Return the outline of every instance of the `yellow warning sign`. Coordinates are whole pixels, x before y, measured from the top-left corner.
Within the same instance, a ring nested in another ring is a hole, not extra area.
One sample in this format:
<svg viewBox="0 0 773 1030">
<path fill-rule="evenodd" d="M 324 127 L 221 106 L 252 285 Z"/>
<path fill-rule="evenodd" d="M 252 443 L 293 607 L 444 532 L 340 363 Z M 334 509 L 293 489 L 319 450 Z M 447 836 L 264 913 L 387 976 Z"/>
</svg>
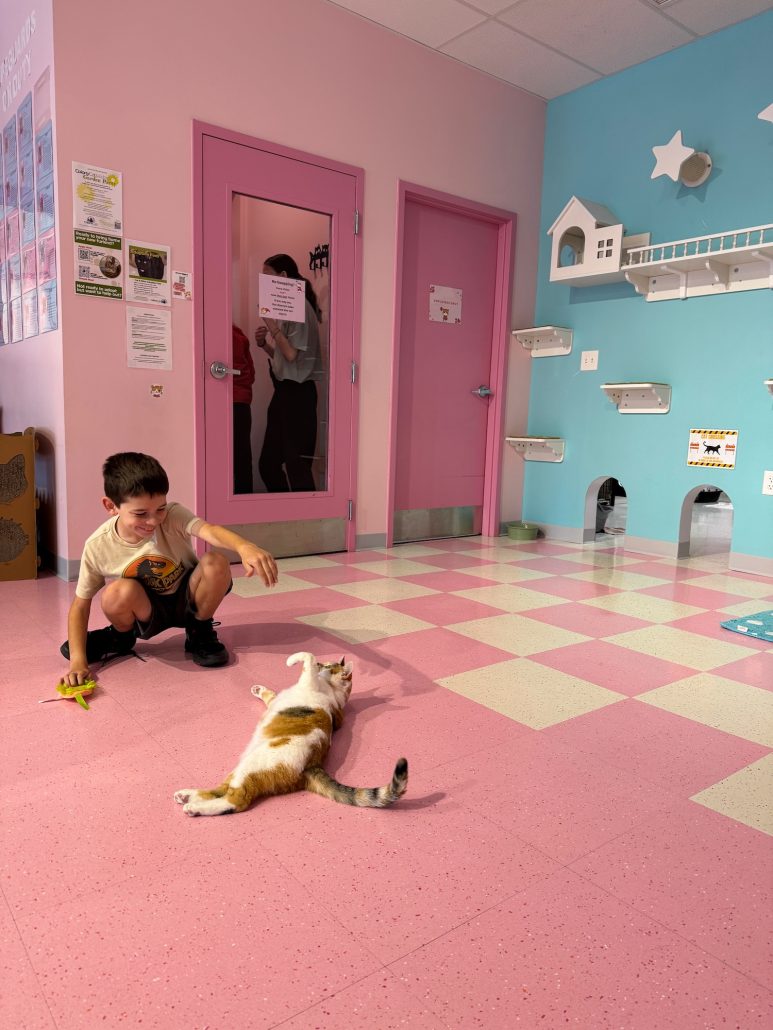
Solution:
<svg viewBox="0 0 773 1030">
<path fill-rule="evenodd" d="M 687 464 L 697 466 L 706 466 L 716 468 L 734 468 L 737 449 L 738 431 L 729 430 L 690 429 Z"/>
</svg>

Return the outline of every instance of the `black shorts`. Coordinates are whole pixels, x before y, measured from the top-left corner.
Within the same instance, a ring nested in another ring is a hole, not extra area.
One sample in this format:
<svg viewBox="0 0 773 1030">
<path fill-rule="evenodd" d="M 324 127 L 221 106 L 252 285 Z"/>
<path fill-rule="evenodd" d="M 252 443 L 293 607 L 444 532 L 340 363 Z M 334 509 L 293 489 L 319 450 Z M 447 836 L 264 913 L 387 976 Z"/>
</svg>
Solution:
<svg viewBox="0 0 773 1030">
<path fill-rule="evenodd" d="M 138 580 L 145 590 L 151 604 L 151 612 L 149 618 L 144 622 L 136 621 L 135 625 L 139 638 L 148 639 L 172 627 L 184 627 L 186 623 L 186 617 L 192 613 L 188 587 L 190 578 L 194 571 L 196 566 L 186 571 L 180 580 L 175 591 L 167 594 L 160 594 L 152 589 L 148 589 L 142 581 Z"/>
</svg>

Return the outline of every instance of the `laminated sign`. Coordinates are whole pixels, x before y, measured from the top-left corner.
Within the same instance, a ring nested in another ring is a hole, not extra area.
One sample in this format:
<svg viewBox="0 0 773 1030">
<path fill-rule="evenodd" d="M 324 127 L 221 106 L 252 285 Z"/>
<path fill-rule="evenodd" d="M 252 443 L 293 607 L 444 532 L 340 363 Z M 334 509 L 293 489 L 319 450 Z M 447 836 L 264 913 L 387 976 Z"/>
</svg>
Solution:
<svg viewBox="0 0 773 1030">
<path fill-rule="evenodd" d="M 726 430 L 691 429 L 690 434 L 687 464 L 692 465 L 719 468 L 734 468 L 735 464 L 738 435 L 738 431 Z"/>
</svg>

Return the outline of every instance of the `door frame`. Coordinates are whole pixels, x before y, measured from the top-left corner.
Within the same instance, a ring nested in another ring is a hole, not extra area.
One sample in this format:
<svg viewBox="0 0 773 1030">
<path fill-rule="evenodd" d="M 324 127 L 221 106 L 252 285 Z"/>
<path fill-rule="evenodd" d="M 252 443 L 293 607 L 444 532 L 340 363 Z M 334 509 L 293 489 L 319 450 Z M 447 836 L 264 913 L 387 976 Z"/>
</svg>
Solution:
<svg viewBox="0 0 773 1030">
<path fill-rule="evenodd" d="M 410 201 L 427 206 L 465 215 L 494 224 L 498 230 L 496 278 L 491 347 L 491 365 L 489 382 L 494 392 L 489 404 L 485 446 L 482 524 L 482 535 L 498 536 L 499 524 L 503 429 L 505 408 L 503 390 L 506 380 L 510 315 L 513 287 L 515 229 L 517 217 L 514 213 L 399 179 L 398 184 L 395 275 L 395 296 L 391 380 L 390 385 L 390 422 L 388 440 L 388 479 L 386 525 L 386 545 L 392 546 L 394 539 L 394 509 L 397 451 L 397 426 L 399 394 L 404 236 L 406 203 Z"/>
<path fill-rule="evenodd" d="M 352 348 L 352 360 L 360 366 L 362 285 L 362 219 L 364 180 L 363 169 L 195 119 L 192 123 L 193 198 L 193 219 L 194 316 L 193 335 L 194 400 L 194 493 L 196 509 L 206 520 L 206 468 L 205 445 L 206 436 L 204 322 L 203 176 L 204 137 L 211 137 L 302 163 L 349 175 L 355 179 L 356 207 L 360 217 L 359 231 L 354 235 L 354 260 Z M 355 550 L 357 507 L 356 503 L 358 428 L 359 422 L 359 375 L 352 388 L 351 424 L 349 430 L 350 443 L 349 496 L 353 500 L 351 517 L 346 524 L 346 550 Z"/>
</svg>

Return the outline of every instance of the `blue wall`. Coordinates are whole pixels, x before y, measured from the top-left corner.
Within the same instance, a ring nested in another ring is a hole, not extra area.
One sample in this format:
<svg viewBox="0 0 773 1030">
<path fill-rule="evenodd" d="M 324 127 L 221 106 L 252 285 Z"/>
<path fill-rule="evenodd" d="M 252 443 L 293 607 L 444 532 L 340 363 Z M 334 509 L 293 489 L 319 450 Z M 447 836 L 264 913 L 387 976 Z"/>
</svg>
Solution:
<svg viewBox="0 0 773 1030">
<path fill-rule="evenodd" d="M 585 494 L 592 479 L 614 475 L 628 491 L 628 535 L 675 543 L 683 499 L 690 488 L 711 481 L 726 491 L 734 504 L 733 551 L 773 559 L 773 497 L 761 495 L 763 469 L 773 469 L 773 399 L 762 383 L 773 376 L 773 291 L 763 290 L 649 303 L 626 284 L 579 288 L 549 283 L 550 238 L 545 234 L 573 194 L 605 205 L 622 221 L 628 234 L 650 231 L 654 243 L 773 223 L 773 125 L 756 117 L 773 99 L 773 12 L 767 13 L 550 102 L 548 106 L 542 210 L 542 236 L 535 324 L 569 326 L 575 331 L 571 355 L 532 360 L 529 434 L 563 436 L 567 442 L 563 464 L 526 463 L 524 518 L 561 527 L 582 528 Z M 714 171 L 705 185 L 690 190 L 666 177 L 650 179 L 655 162 L 651 147 L 665 144 L 681 128 L 685 145 L 710 153 Z M 599 388 L 603 381 L 657 381 L 672 384 L 672 410 L 666 415 L 621 415 Z M 738 429 L 739 437 L 735 470 L 708 469 L 686 465 L 690 428 Z M 599 371 L 579 373 L 580 351 L 599 350 Z"/>
</svg>

